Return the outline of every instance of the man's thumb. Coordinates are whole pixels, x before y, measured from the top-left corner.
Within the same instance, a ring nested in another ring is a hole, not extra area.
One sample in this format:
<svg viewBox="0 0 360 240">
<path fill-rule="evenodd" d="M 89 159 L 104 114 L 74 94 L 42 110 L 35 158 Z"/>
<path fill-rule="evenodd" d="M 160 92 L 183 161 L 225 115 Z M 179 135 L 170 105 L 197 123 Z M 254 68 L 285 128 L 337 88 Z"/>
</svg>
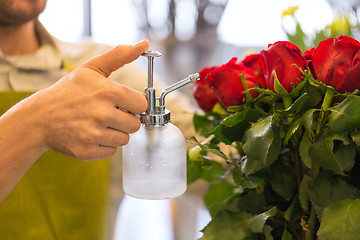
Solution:
<svg viewBox="0 0 360 240">
<path fill-rule="evenodd" d="M 120 45 L 115 47 L 109 51 L 101 55 L 95 57 L 90 60 L 81 66 L 82 67 L 91 69 L 98 72 L 104 76 L 107 77 L 114 71 L 120 68 L 126 64 L 131 62 L 135 60 L 143 53 L 149 48 L 149 44 L 147 40 L 143 40 L 134 45 Z"/>
</svg>

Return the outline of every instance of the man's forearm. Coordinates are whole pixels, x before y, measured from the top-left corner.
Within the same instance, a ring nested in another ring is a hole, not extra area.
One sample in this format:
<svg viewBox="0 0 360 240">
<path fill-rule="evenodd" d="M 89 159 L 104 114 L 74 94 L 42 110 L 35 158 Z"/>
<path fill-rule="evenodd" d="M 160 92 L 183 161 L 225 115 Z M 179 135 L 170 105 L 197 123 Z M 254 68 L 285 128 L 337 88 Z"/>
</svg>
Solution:
<svg viewBox="0 0 360 240">
<path fill-rule="evenodd" d="M 0 118 L 0 154 L 0 202 L 4 199 L 30 167 L 48 148 L 43 142 L 38 127 L 30 109 L 26 105 L 27 99 L 13 107 Z"/>
</svg>

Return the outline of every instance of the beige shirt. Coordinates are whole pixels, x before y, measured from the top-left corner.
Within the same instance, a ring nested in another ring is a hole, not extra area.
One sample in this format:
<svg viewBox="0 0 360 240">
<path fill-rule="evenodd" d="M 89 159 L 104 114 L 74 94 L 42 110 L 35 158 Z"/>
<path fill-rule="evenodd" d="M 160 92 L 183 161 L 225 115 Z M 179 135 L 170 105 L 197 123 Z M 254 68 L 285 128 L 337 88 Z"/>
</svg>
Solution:
<svg viewBox="0 0 360 240">
<path fill-rule="evenodd" d="M 60 41 L 50 36 L 38 21 L 36 28 L 41 41 L 41 48 L 33 54 L 17 56 L 4 56 L 0 51 L 0 91 L 10 90 L 19 91 L 36 91 L 50 86 L 72 70 L 70 68 L 75 68 L 93 57 L 111 49 L 112 47 L 88 41 L 84 41 L 77 43 L 68 43 Z M 188 99 L 178 93 L 174 92 L 169 94 L 166 98 L 166 106 L 171 112 L 172 123 L 180 128 L 186 138 L 193 136 L 194 132 L 192 121 L 192 112 L 195 110 L 190 105 Z M 122 190 L 121 147 L 118 152 L 112 160 L 111 189 L 111 203 L 109 215 L 111 228 L 110 237 L 112 234 L 118 207 L 124 194 Z M 135 64 L 128 64 L 111 74 L 110 79 L 142 92 L 147 84 L 147 76 L 146 69 L 140 67 Z M 157 88 L 157 96 L 162 88 L 157 81 L 154 86 Z"/>
</svg>

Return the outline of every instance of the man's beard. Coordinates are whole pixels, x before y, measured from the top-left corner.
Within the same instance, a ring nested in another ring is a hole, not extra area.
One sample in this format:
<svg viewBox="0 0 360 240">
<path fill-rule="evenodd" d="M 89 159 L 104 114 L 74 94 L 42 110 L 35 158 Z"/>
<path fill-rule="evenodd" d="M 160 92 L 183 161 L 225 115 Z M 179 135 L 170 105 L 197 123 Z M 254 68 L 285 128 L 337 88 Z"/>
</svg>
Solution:
<svg viewBox="0 0 360 240">
<path fill-rule="evenodd" d="M 29 21 L 37 19 L 39 15 L 43 10 L 45 8 L 41 7 L 33 6 L 26 9 L 18 8 L 14 7 L 11 0 L 0 0 L 0 26 L 18 26 L 23 24 Z"/>
</svg>

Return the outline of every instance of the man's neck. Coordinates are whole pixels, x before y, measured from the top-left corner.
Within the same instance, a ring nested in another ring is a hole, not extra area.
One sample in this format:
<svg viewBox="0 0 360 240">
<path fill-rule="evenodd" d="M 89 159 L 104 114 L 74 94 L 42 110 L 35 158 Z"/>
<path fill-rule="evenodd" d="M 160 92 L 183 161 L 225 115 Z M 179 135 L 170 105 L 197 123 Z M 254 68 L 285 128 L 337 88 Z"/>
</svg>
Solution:
<svg viewBox="0 0 360 240">
<path fill-rule="evenodd" d="M 0 48 L 4 55 L 17 55 L 30 54 L 34 52 L 40 48 L 40 44 L 35 31 L 35 21 L 31 21 L 27 23 L 20 26 L 0 26 Z"/>
</svg>

